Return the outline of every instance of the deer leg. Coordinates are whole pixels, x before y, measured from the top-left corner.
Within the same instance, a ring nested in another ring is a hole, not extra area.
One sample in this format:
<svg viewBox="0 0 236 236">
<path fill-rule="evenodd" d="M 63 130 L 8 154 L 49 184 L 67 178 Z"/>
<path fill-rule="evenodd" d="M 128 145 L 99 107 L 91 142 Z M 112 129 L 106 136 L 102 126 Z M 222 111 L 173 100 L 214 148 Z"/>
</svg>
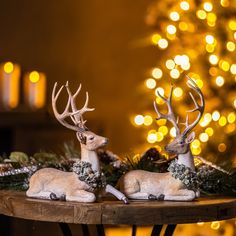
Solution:
<svg viewBox="0 0 236 236">
<path fill-rule="evenodd" d="M 97 197 L 93 194 L 95 193 L 88 192 L 84 190 L 78 190 L 71 192 L 67 194 L 66 195 L 66 201 L 71 201 L 84 202 L 88 203 L 89 202 L 95 202 L 96 198 Z"/>
<path fill-rule="evenodd" d="M 105 186 L 105 192 L 110 193 L 116 197 L 117 199 L 121 200 L 126 204 L 128 204 L 128 200 L 126 196 L 121 192 L 117 190 L 117 189 L 112 186 L 108 184 L 108 185 Z"/>
<path fill-rule="evenodd" d="M 179 190 L 168 192 L 166 193 L 164 197 L 164 200 L 177 201 L 193 201 L 191 200 L 195 199 L 196 195 L 194 191 L 185 189 L 181 189 Z"/>
<path fill-rule="evenodd" d="M 30 197 L 36 198 L 47 199 L 52 200 L 52 196 L 54 193 L 47 191 L 42 191 L 36 192 L 32 191 L 29 189 L 26 193 L 27 196 Z"/>
</svg>

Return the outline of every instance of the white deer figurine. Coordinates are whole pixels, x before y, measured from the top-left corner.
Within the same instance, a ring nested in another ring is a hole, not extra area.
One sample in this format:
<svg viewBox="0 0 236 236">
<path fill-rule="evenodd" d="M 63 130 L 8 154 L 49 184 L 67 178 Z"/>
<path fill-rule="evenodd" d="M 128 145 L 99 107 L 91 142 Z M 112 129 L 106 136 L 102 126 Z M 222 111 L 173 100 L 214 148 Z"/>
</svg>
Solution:
<svg viewBox="0 0 236 236">
<path fill-rule="evenodd" d="M 60 199 L 64 197 L 68 201 L 89 202 L 93 202 L 96 200 L 96 196 L 94 192 L 91 188 L 85 181 L 81 181 L 78 177 L 78 173 L 72 172 L 66 172 L 51 168 L 44 168 L 34 173 L 30 179 L 29 189 L 26 193 L 27 197 L 32 197 L 46 199 Z M 96 134 L 88 130 L 82 116 L 85 112 L 94 110 L 94 108 L 88 108 L 88 101 L 89 99 L 88 92 L 86 92 L 86 100 L 84 105 L 80 110 L 76 108 L 75 100 L 81 89 L 81 84 L 74 95 L 72 95 L 67 82 L 65 86 L 68 94 L 68 99 L 66 107 L 63 113 L 58 113 L 56 106 L 56 102 L 64 86 L 62 86 L 56 94 L 57 83 L 55 83 L 52 94 L 52 105 L 55 116 L 60 123 L 67 128 L 76 132 L 76 135 L 81 145 L 81 161 L 84 162 L 90 163 L 93 172 L 99 175 L 100 173 L 100 166 L 98 157 L 96 151 L 96 149 L 100 148 L 108 143 L 108 139 L 104 137 L 96 135 Z M 126 204 L 128 201 L 124 194 L 123 194 L 110 185 L 105 185 L 105 192 L 109 192 L 115 196 L 120 200 L 123 200 Z M 73 123 L 66 121 L 69 117 Z"/>
<path fill-rule="evenodd" d="M 129 198 L 134 199 L 157 199 L 161 200 L 184 201 L 190 201 L 199 196 L 199 191 L 195 192 L 186 188 L 180 180 L 174 178 L 170 172 L 162 173 L 158 173 L 150 172 L 142 170 L 134 170 L 129 172 L 122 176 L 119 182 L 119 186 L 121 191 Z M 193 140 L 195 136 L 194 132 L 190 133 L 192 130 L 198 123 L 203 113 L 205 104 L 203 95 L 200 89 L 192 79 L 188 77 L 187 85 L 195 91 L 200 96 L 201 104 L 199 105 L 190 92 L 190 95 L 195 105 L 194 109 L 188 112 L 198 111 L 199 113 L 197 118 L 192 124 L 188 125 L 188 114 L 185 123 L 186 129 L 181 133 L 178 125 L 178 121 L 175 116 L 172 107 L 172 99 L 173 85 L 171 88 L 170 94 L 168 98 L 165 97 L 158 93 L 159 97 L 167 104 L 168 112 L 167 114 L 161 114 L 157 107 L 156 103 L 154 101 L 154 107 L 159 119 L 166 119 L 172 123 L 176 130 L 176 136 L 172 142 L 168 144 L 165 148 L 167 152 L 174 153 L 178 155 L 178 159 L 177 163 L 185 165 L 187 167 L 191 168 L 192 171 L 195 171 L 194 161 L 193 156 L 190 149 L 190 144 Z"/>
</svg>

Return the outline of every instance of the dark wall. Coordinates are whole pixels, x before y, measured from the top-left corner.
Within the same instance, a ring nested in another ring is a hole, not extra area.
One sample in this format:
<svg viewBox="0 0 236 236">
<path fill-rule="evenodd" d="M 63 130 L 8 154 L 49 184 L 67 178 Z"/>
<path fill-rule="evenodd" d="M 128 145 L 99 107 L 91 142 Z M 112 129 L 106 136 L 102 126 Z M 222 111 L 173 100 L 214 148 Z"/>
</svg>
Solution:
<svg viewBox="0 0 236 236">
<path fill-rule="evenodd" d="M 147 75 L 147 70 L 154 65 L 155 52 L 153 48 L 146 45 L 145 39 L 151 31 L 145 24 L 144 19 L 147 8 L 151 1 L 138 0 L 134 1 L 121 0 L 117 1 L 97 0 L 80 1 L 76 0 L 42 0 L 38 1 L 26 0 L 17 1 L 4 0 L 0 1 L 0 62 L 9 60 L 19 63 L 22 67 L 23 72 L 35 69 L 46 73 L 48 80 L 48 91 L 49 95 L 55 81 L 63 83 L 68 79 L 74 89 L 81 82 L 85 90 L 90 92 L 90 106 L 97 107 L 95 111 L 87 116 L 88 120 L 88 127 L 92 127 L 101 134 L 108 136 L 110 140 L 109 148 L 117 153 L 128 152 L 134 147 L 141 143 L 141 134 L 139 130 L 132 127 L 129 120 L 131 114 L 143 111 L 136 108 L 140 102 L 137 98 L 138 93 L 137 89 Z M 83 94 L 80 99 L 85 99 Z"/>
</svg>

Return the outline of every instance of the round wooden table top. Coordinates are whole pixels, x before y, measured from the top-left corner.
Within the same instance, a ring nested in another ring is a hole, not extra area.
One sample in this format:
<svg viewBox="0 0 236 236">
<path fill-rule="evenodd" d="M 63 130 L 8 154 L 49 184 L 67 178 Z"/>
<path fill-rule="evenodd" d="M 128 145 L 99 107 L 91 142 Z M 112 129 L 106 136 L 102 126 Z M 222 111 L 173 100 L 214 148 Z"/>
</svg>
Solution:
<svg viewBox="0 0 236 236">
<path fill-rule="evenodd" d="M 81 224 L 123 224 L 134 225 L 173 224 L 177 224 L 201 222 L 221 220 L 228 219 L 236 217 L 236 198 L 228 197 L 212 197 L 200 198 L 191 202 L 150 201 L 130 201 L 130 204 L 126 205 L 119 201 L 115 200 L 104 200 L 100 202 L 92 203 L 84 203 L 57 201 L 43 200 L 35 199 L 26 197 L 25 192 L 1 190 L 0 193 L 0 214 L 26 219 L 53 222 L 61 222 Z"/>
</svg>

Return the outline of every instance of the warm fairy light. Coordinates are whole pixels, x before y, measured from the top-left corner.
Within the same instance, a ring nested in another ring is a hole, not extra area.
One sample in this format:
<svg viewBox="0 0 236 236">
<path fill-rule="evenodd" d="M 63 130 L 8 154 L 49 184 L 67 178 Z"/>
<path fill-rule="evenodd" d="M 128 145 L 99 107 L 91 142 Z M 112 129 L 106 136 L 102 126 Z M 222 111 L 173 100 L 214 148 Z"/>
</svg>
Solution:
<svg viewBox="0 0 236 236">
<path fill-rule="evenodd" d="M 156 81 L 154 79 L 150 78 L 146 80 L 146 87 L 150 89 L 152 89 L 156 87 Z"/>
<path fill-rule="evenodd" d="M 232 112 L 228 114 L 227 119 L 229 123 L 234 123 L 236 119 L 235 113 L 233 112 Z"/>
<path fill-rule="evenodd" d="M 216 55 L 213 54 L 209 56 L 209 62 L 214 65 L 216 65 L 217 64 L 219 59 L 218 58 Z"/>
<path fill-rule="evenodd" d="M 198 10 L 197 13 L 196 13 L 198 18 L 202 20 L 206 19 L 207 15 L 207 13 L 203 10 Z"/>
<path fill-rule="evenodd" d="M 221 69 L 225 71 L 229 71 L 230 67 L 230 66 L 229 62 L 228 62 L 224 60 L 220 60 L 219 65 Z"/>
<path fill-rule="evenodd" d="M 134 119 L 135 124 L 138 125 L 142 125 L 144 122 L 144 116 L 140 115 L 136 115 Z"/>
<path fill-rule="evenodd" d="M 170 136 L 172 137 L 176 137 L 176 131 L 175 127 L 172 127 L 170 130 Z"/>
<path fill-rule="evenodd" d="M 195 81 L 199 88 L 201 89 L 202 88 L 204 84 L 202 80 L 200 79 L 198 79 Z"/>
<path fill-rule="evenodd" d="M 212 13 L 208 13 L 207 16 L 207 22 L 209 26 L 214 26 L 215 24 L 215 20 L 216 22 L 217 18 L 216 14 L 215 14 L 211 12 Z"/>
<path fill-rule="evenodd" d="M 159 132 L 157 132 L 156 135 L 156 140 L 157 142 L 161 142 L 162 141 L 164 137 L 163 133 Z"/>
<path fill-rule="evenodd" d="M 218 146 L 219 153 L 220 152 L 225 152 L 227 147 L 225 143 L 220 143 Z"/>
<path fill-rule="evenodd" d="M 234 75 L 236 75 L 236 64 L 232 64 L 230 68 L 230 72 Z"/>
<path fill-rule="evenodd" d="M 153 120 L 151 116 L 150 115 L 146 115 L 144 118 L 144 122 L 143 122 L 145 126 L 148 126 L 152 124 Z"/>
<path fill-rule="evenodd" d="M 234 20 L 230 20 L 228 24 L 229 28 L 232 30 L 236 30 L 236 21 Z"/>
<path fill-rule="evenodd" d="M 210 53 L 214 52 L 215 48 L 216 47 L 212 44 L 207 44 L 206 46 L 206 50 L 209 54 Z"/>
<path fill-rule="evenodd" d="M 201 147 L 197 147 L 199 148 L 192 148 L 191 150 L 193 155 L 199 155 L 200 154 L 202 150 Z"/>
<path fill-rule="evenodd" d="M 211 122 L 212 118 L 211 114 L 210 113 L 206 113 L 204 116 L 204 120 L 208 123 Z"/>
<path fill-rule="evenodd" d="M 151 38 L 151 39 L 153 43 L 154 44 L 158 44 L 158 42 L 161 38 L 162 37 L 158 34 L 153 34 Z"/>
<path fill-rule="evenodd" d="M 157 135 L 154 133 L 150 133 L 149 135 L 148 133 L 147 140 L 149 143 L 155 143 L 157 140 Z"/>
<path fill-rule="evenodd" d="M 212 3 L 208 2 L 205 2 L 203 5 L 204 10 L 208 12 L 212 11 L 213 7 Z"/>
<path fill-rule="evenodd" d="M 178 98 L 182 96 L 183 95 L 183 91 L 180 87 L 176 87 L 173 92 L 174 96 Z"/>
<path fill-rule="evenodd" d="M 168 134 L 168 130 L 167 126 L 162 126 L 160 127 L 159 127 L 158 131 L 162 133 L 163 135 L 167 135 Z"/>
<path fill-rule="evenodd" d="M 166 30 L 168 30 L 166 31 L 170 34 L 175 34 L 176 32 L 176 27 L 173 25 L 168 25 Z"/>
<path fill-rule="evenodd" d="M 228 7 L 229 5 L 229 0 L 221 0 L 220 3 L 223 7 Z"/>
<path fill-rule="evenodd" d="M 165 103 L 164 102 L 159 96 L 155 98 L 157 99 L 155 100 L 157 104 L 161 105 Z M 156 96 L 157 96 L 156 92 L 158 91 L 155 91 Z"/>
<path fill-rule="evenodd" d="M 227 42 L 226 46 L 228 51 L 232 51 L 231 52 L 235 50 L 235 43 L 231 41 L 230 41 L 228 42 Z"/>
<path fill-rule="evenodd" d="M 29 78 L 32 83 L 37 83 L 39 81 L 40 77 L 39 73 L 37 71 L 33 71 L 29 74 Z"/>
<path fill-rule="evenodd" d="M 172 69 L 170 72 L 170 76 L 175 79 L 179 78 L 180 74 L 180 72 L 176 69 Z"/>
<path fill-rule="evenodd" d="M 214 121 L 218 121 L 220 119 L 220 115 L 219 111 L 214 111 L 212 114 L 212 118 Z"/>
<path fill-rule="evenodd" d="M 222 86 L 224 85 L 224 81 L 225 82 L 223 77 L 221 76 L 217 76 L 215 81 L 217 86 L 221 87 Z"/>
<path fill-rule="evenodd" d="M 236 39 L 236 32 L 234 32 L 234 39 Z"/>
<path fill-rule="evenodd" d="M 159 119 L 161 120 L 156 120 L 156 122 L 158 126 L 162 126 L 166 125 L 167 122 L 166 119 Z"/>
<path fill-rule="evenodd" d="M 164 89 L 162 87 L 158 87 L 155 91 L 155 95 L 158 96 L 159 96 L 158 93 L 162 96 L 164 96 Z"/>
<path fill-rule="evenodd" d="M 210 75 L 212 76 L 216 76 L 218 73 L 218 69 L 215 67 L 211 67 L 209 70 Z"/>
<path fill-rule="evenodd" d="M 225 126 L 227 124 L 227 120 L 225 116 L 221 116 L 218 122 L 220 126 Z"/>
<path fill-rule="evenodd" d="M 152 76 L 157 79 L 160 79 L 162 77 L 163 73 L 161 69 L 159 68 L 154 68 L 152 71 Z"/>
<path fill-rule="evenodd" d="M 171 70 L 172 69 L 176 68 L 175 67 L 175 62 L 172 60 L 170 59 L 166 61 L 166 67 Z"/>
<path fill-rule="evenodd" d="M 236 109 L 236 98 L 233 102 L 233 105 Z"/>
<path fill-rule="evenodd" d="M 203 142 L 207 142 L 209 138 L 208 134 L 206 133 L 202 133 L 199 135 L 199 139 Z"/>
<path fill-rule="evenodd" d="M 190 6 L 188 2 L 186 1 L 182 1 L 180 4 L 181 9 L 186 11 L 189 10 Z"/>
<path fill-rule="evenodd" d="M 180 18 L 180 16 L 178 12 L 174 11 L 172 12 L 171 12 L 169 16 L 171 20 L 176 21 L 178 21 Z"/>
<path fill-rule="evenodd" d="M 214 132 L 213 128 L 209 127 L 205 129 L 205 133 L 209 135 L 207 136 L 211 136 L 215 133 Z"/>
<path fill-rule="evenodd" d="M 161 38 L 158 42 L 158 46 L 162 49 L 164 49 L 168 47 L 168 41 L 167 40 L 162 38 L 162 40 Z"/>
<path fill-rule="evenodd" d="M 200 146 L 201 145 L 199 140 L 197 139 L 196 139 L 191 143 L 191 147 L 195 149 L 199 148 Z"/>
<path fill-rule="evenodd" d="M 4 72 L 8 74 L 12 73 L 14 69 L 14 66 L 12 62 L 6 62 L 4 65 Z"/>
<path fill-rule="evenodd" d="M 220 222 L 219 221 L 215 221 L 211 223 L 211 228 L 214 230 L 218 230 L 220 227 Z"/>
<path fill-rule="evenodd" d="M 212 35 L 208 35 L 205 37 L 206 43 L 211 44 L 215 43 L 214 42 L 214 37 Z"/>
<path fill-rule="evenodd" d="M 236 127 L 235 123 L 231 124 L 233 123 L 231 123 L 227 125 L 225 131 L 226 133 L 230 133 L 235 131 Z"/>
<path fill-rule="evenodd" d="M 182 64 L 181 67 L 183 70 L 189 70 L 190 68 L 190 63 L 186 63 L 188 64 Z"/>
<path fill-rule="evenodd" d="M 180 30 L 183 31 L 187 31 L 188 29 L 188 24 L 185 22 L 180 22 L 179 25 Z"/>
</svg>

